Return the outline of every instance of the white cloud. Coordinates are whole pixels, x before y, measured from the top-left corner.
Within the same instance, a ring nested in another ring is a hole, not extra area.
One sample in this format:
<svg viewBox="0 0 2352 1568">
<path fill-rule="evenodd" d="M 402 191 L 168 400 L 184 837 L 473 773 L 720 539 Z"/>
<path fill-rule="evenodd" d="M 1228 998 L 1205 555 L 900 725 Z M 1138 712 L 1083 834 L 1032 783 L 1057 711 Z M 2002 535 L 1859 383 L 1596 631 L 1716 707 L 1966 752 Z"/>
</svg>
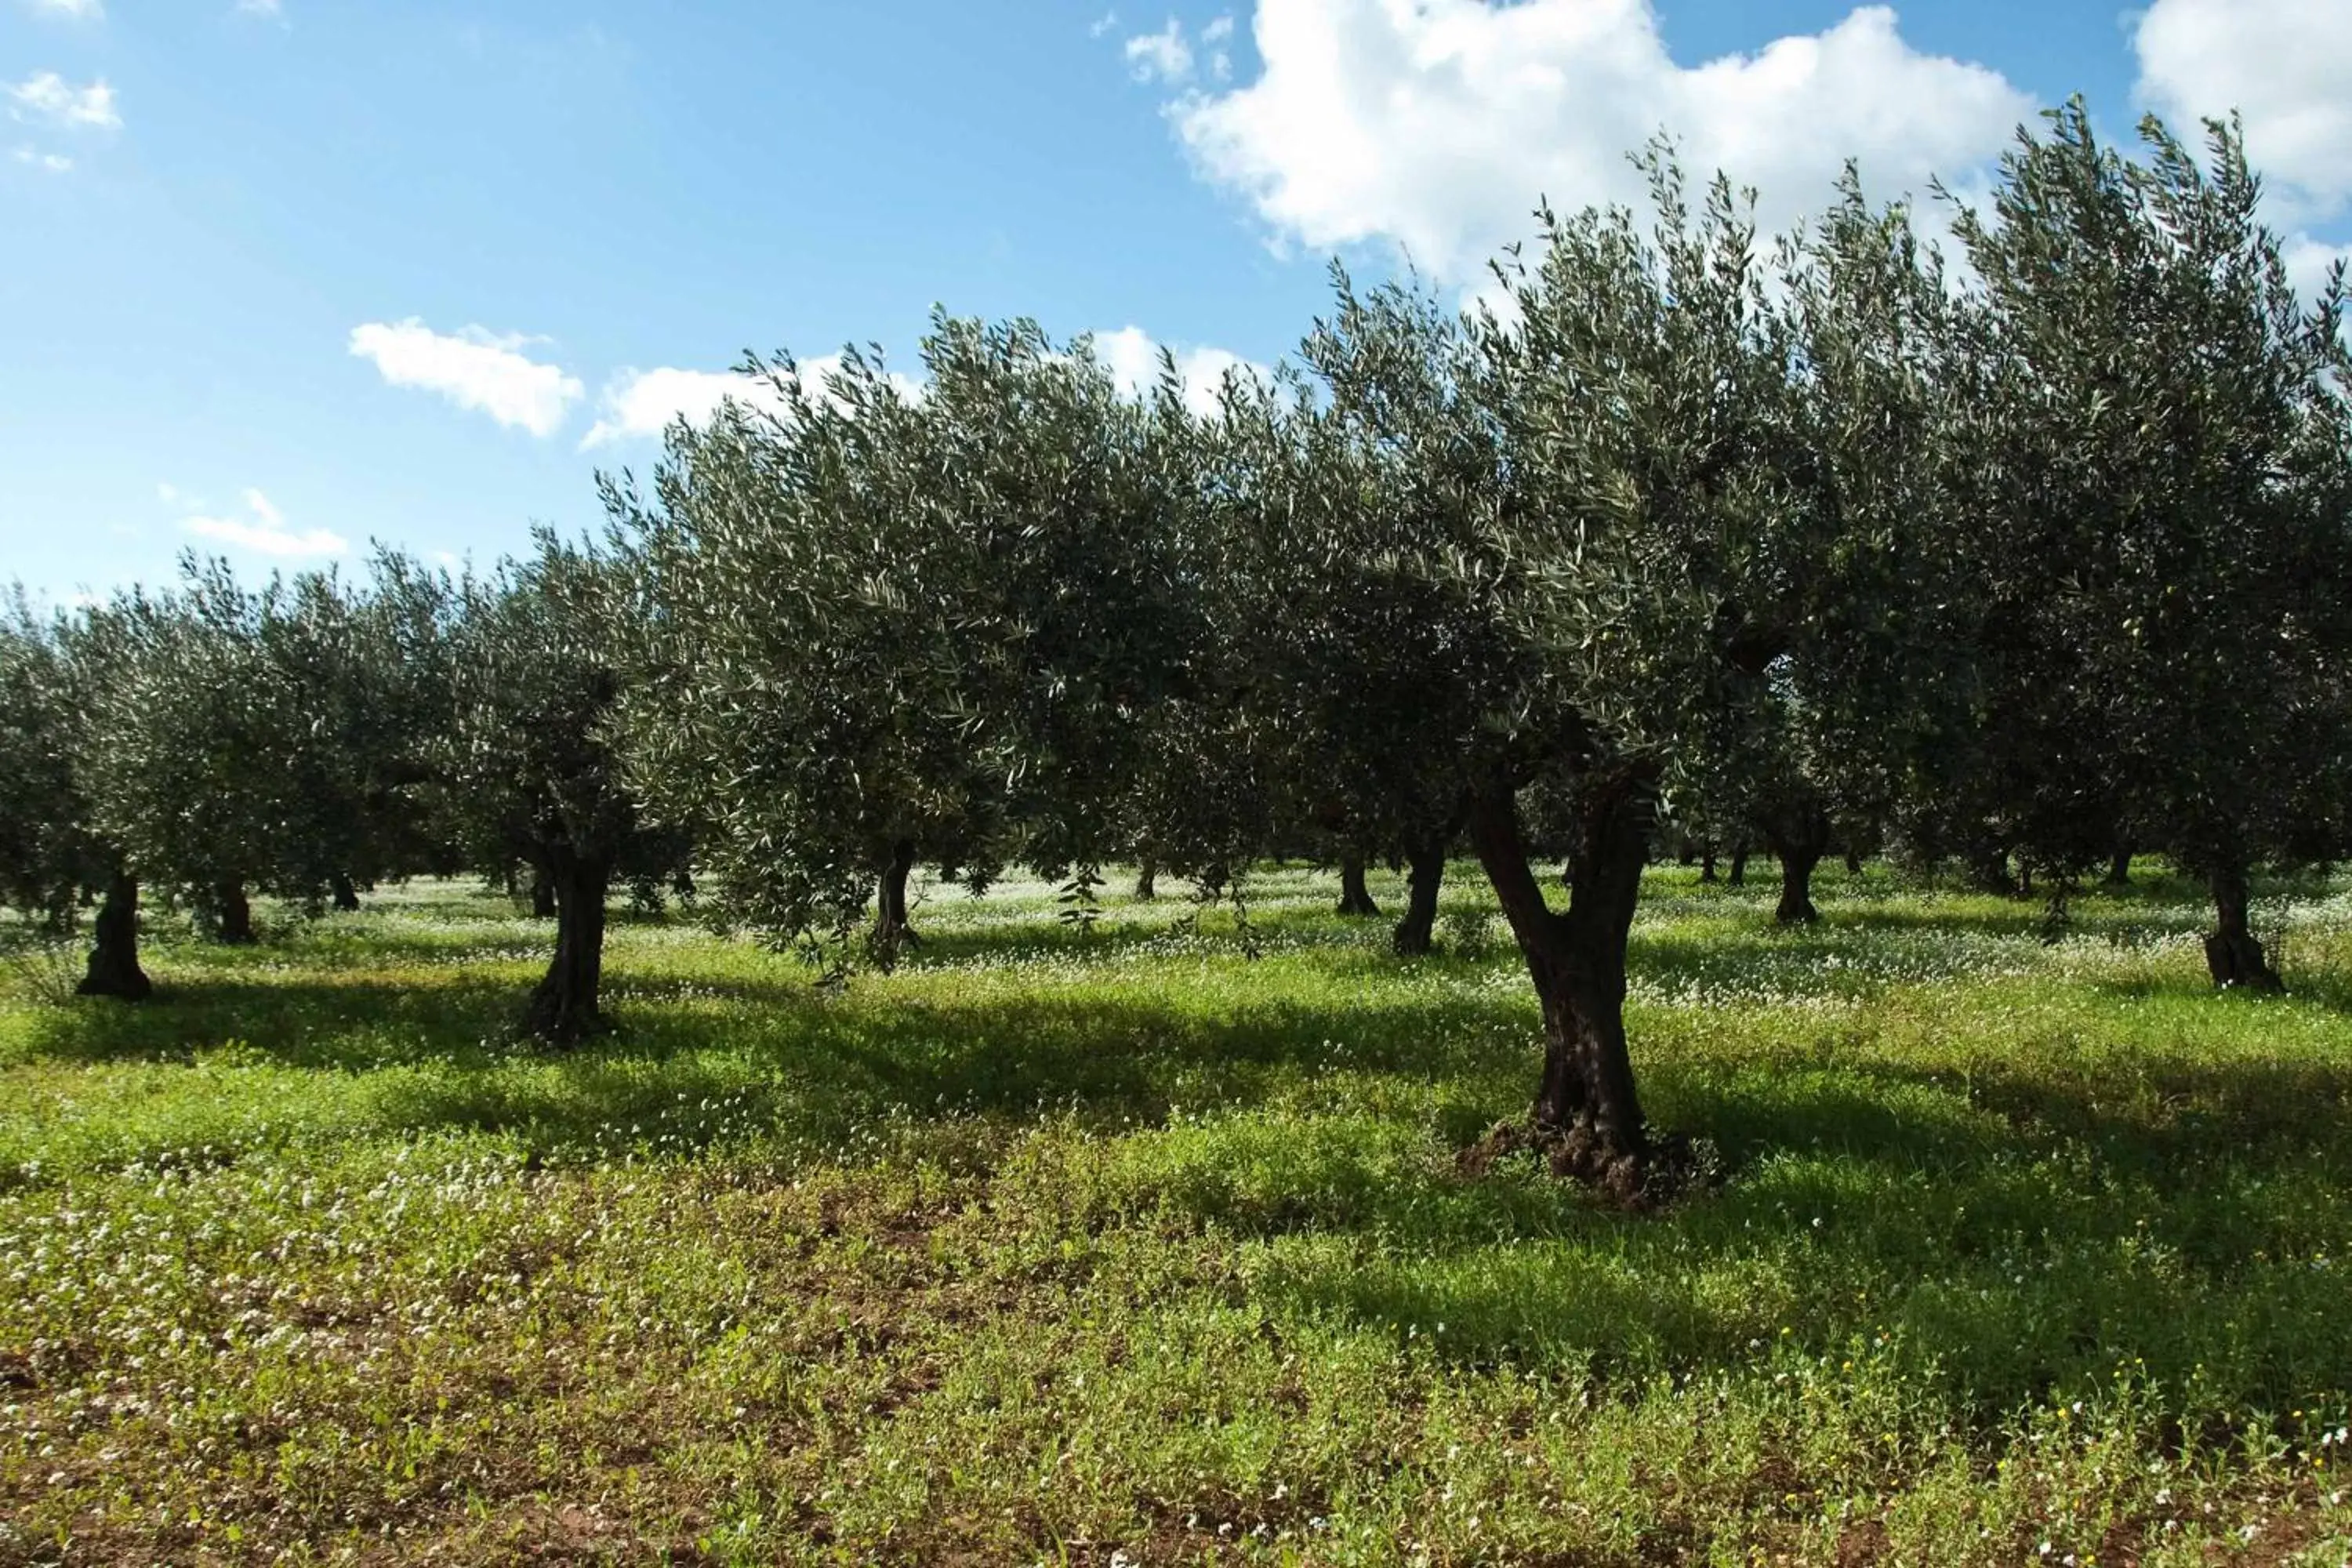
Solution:
<svg viewBox="0 0 2352 1568">
<path fill-rule="evenodd" d="M 1181 22 L 1171 17 L 1160 32 L 1132 37 L 1125 41 L 1124 51 L 1137 80 L 1178 84 L 1189 80 L 1193 72 L 1193 57 L 1191 45 L 1184 37 Z"/>
<path fill-rule="evenodd" d="M 195 515 L 184 518 L 181 527 L 190 533 L 262 554 L 289 558 L 338 556 L 348 552 L 350 546 L 345 539 L 323 528 L 298 533 L 288 528 L 281 511 L 258 489 L 247 489 L 242 496 L 252 519 Z M 173 488 L 161 486 L 159 494 Z"/>
<path fill-rule="evenodd" d="M 599 417 L 581 443 L 583 451 L 632 438 L 657 437 L 680 416 L 695 425 L 707 424 L 727 398 L 753 408 L 777 410 L 783 401 L 767 380 L 735 373 L 664 367 L 649 370 L 625 369 L 614 374 L 600 395 Z M 830 400 L 827 380 L 844 363 L 836 353 L 798 362 L 798 379 L 809 396 Z M 909 376 L 891 371 L 887 379 L 905 397 L 921 398 L 923 384 Z"/>
<path fill-rule="evenodd" d="M 2300 233 L 2284 245 L 2282 257 L 2290 283 L 2307 299 L 2315 295 L 2334 267 L 2340 261 L 2352 270 L 2352 244 L 2337 245 L 2316 240 Z"/>
<path fill-rule="evenodd" d="M 41 152 L 28 145 L 19 145 L 13 150 L 11 156 L 18 163 L 38 168 L 49 173 L 66 173 L 73 167 L 73 159 L 63 154 Z"/>
<path fill-rule="evenodd" d="M 1644 187 L 1625 156 L 1663 130 L 1677 138 L 1685 167 L 1698 180 L 1718 168 L 1759 189 L 1760 220 L 1776 226 L 1824 204 L 1846 157 L 1859 157 L 1874 192 L 1922 194 L 1932 174 L 1960 179 L 1998 153 L 2035 104 L 1989 68 L 1919 53 L 1902 38 L 1892 9 L 1866 5 L 1824 33 L 1781 37 L 1759 51 L 1685 68 L 1670 58 L 1649 0 L 1259 0 L 1253 26 L 1262 75 L 1227 92 L 1186 94 L 1171 106 L 1171 118 L 1202 174 L 1246 195 L 1277 237 L 1324 248 L 1379 239 L 1399 243 L 1437 277 L 1465 280 L 1504 243 L 1531 234 L 1530 210 L 1541 196 L 1565 213 L 1596 203 L 1639 203 Z"/>
<path fill-rule="evenodd" d="M 36 13 L 83 20 L 97 20 L 104 17 L 102 0 L 28 0 L 30 7 Z"/>
<path fill-rule="evenodd" d="M 1089 37 L 1098 38 L 1103 37 L 1117 26 L 1118 19 L 1117 12 L 1113 10 L 1105 13 L 1089 26 Z"/>
<path fill-rule="evenodd" d="M 2270 180 L 2269 194 L 2293 222 L 2323 218 L 2352 202 L 2352 34 L 2341 0 L 2156 0 L 2140 17 L 2133 37 L 2139 66 L 2138 95 L 2193 143 L 2200 119 L 2242 113 L 2249 158 Z"/>
<path fill-rule="evenodd" d="M 647 371 L 624 370 L 609 382 L 600 396 L 599 416 L 581 444 L 584 450 L 635 437 L 657 437 L 674 421 L 682 417 L 696 425 L 706 424 L 730 397 L 750 407 L 773 407 L 778 401 L 772 388 L 761 380 L 731 372 L 707 372 L 663 366 Z"/>
<path fill-rule="evenodd" d="M 473 325 L 452 336 L 435 332 L 415 317 L 398 323 L 365 323 L 350 333 L 349 353 L 372 362 L 390 384 L 436 391 L 459 407 L 485 413 L 501 424 L 520 427 L 544 438 L 562 426 L 572 405 L 584 395 L 583 384 L 557 366 L 534 362 L 520 351 L 532 340 L 522 335 L 498 335 Z"/>
<path fill-rule="evenodd" d="M 100 79 L 83 88 L 74 88 L 55 71 L 45 71 L 4 89 L 14 103 L 13 116 L 21 121 L 37 121 L 66 128 L 116 129 L 123 123 L 116 108 L 113 89 Z"/>
<path fill-rule="evenodd" d="M 1236 369 L 1261 379 L 1269 378 L 1267 368 L 1219 347 L 1192 347 L 1172 350 L 1186 404 L 1197 416 L 1213 416 L 1220 408 L 1219 395 L 1226 372 Z M 1116 331 L 1097 332 L 1093 337 L 1095 353 L 1122 390 L 1132 396 L 1142 396 L 1158 384 L 1160 374 L 1160 345 L 1140 328 L 1130 324 Z"/>
</svg>

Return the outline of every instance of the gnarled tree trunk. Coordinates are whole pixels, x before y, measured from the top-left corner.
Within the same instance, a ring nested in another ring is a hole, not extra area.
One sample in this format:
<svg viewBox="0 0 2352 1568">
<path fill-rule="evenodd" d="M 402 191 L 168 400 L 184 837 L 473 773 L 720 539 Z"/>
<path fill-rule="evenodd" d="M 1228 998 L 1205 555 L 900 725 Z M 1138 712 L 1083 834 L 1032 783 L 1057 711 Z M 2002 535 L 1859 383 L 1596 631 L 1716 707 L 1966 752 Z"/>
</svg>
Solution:
<svg viewBox="0 0 2352 1568">
<path fill-rule="evenodd" d="M 523 1031 L 552 1045 L 570 1046 L 611 1027 L 599 1007 L 602 954 L 612 868 L 610 859 L 562 851 L 551 857 L 549 879 L 554 892 L 558 927 L 556 948 L 547 973 L 532 993 L 523 1016 Z"/>
<path fill-rule="evenodd" d="M 1781 866 L 1781 890 L 1775 919 L 1781 925 L 1812 923 L 1821 918 L 1810 896 L 1811 876 L 1829 848 L 1831 829 L 1827 814 L 1817 805 L 1806 805 L 1788 812 L 1768 828 L 1768 843 Z"/>
<path fill-rule="evenodd" d="M 1340 857 L 1341 896 L 1336 910 L 1340 916 L 1377 918 L 1381 911 L 1370 894 L 1366 879 L 1365 858 L 1360 851 L 1347 850 Z"/>
<path fill-rule="evenodd" d="M 257 941 L 253 927 L 250 903 L 242 881 L 224 880 L 215 887 L 215 937 L 220 942 L 234 945 L 252 945 Z"/>
<path fill-rule="evenodd" d="M 143 972 L 138 959 L 138 911 L 139 886 L 135 879 L 119 872 L 110 879 L 94 927 L 94 944 L 88 960 L 85 976 L 77 988 L 77 994 L 135 1002 L 146 1000 L 152 993 L 152 984 Z"/>
<path fill-rule="evenodd" d="M 1408 845 L 1409 892 L 1407 910 L 1395 928 L 1392 938 L 1394 951 L 1401 956 L 1423 956 L 1433 951 L 1434 925 L 1444 869 L 1446 840 Z"/>
<path fill-rule="evenodd" d="M 2245 867 L 2232 864 L 2213 871 L 2209 880 L 2217 912 L 2217 928 L 2204 939 L 2210 973 L 2217 988 L 2244 987 L 2268 992 L 2283 991 L 2283 981 L 2270 963 L 2259 941 L 2252 933 L 2250 923 L 2250 889 Z"/>
<path fill-rule="evenodd" d="M 1550 1145 L 1553 1170 L 1591 1183 L 1629 1202 L 1641 1197 L 1650 1146 L 1629 1058 L 1623 1019 L 1627 944 L 1646 854 L 1654 782 L 1646 772 L 1631 770 L 1586 788 L 1569 863 L 1570 905 L 1564 913 L 1549 910 L 1529 864 L 1512 786 L 1497 779 L 1473 797 L 1470 835 L 1522 952 L 1542 1009 L 1547 1050 L 1532 1117 L 1537 1137 Z"/>
<path fill-rule="evenodd" d="M 909 922 L 907 900 L 907 885 L 917 858 L 917 847 L 912 839 L 899 839 L 893 844 L 888 859 L 878 879 L 877 921 L 871 937 L 876 949 L 891 954 L 905 947 L 920 945 L 920 939 Z"/>
</svg>

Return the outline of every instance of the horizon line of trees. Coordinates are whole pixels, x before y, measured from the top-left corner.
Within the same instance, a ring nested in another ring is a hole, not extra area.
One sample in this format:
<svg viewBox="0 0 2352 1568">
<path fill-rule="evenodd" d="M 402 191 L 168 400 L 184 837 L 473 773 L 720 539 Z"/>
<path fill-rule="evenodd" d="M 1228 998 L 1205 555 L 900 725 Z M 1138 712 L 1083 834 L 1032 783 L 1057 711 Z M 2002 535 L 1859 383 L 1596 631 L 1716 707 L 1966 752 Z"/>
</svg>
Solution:
<svg viewBox="0 0 2352 1568">
<path fill-rule="evenodd" d="M 906 879 L 924 863 L 977 891 L 1014 861 L 1066 880 L 1081 915 L 1114 859 L 1225 893 L 1261 855 L 1306 850 L 1341 867 L 1344 912 L 1370 913 L 1367 859 L 1410 868 L 1399 953 L 1426 952 L 1448 854 L 1465 844 L 1496 892 L 1541 1006 L 1547 1045 L 1529 1130 L 1556 1169 L 1639 1202 L 1674 1162 L 1645 1123 L 1625 1042 L 1625 949 L 1645 863 L 1672 840 L 1781 864 L 1780 921 L 1810 921 L 1815 865 L 1886 846 L 2063 902 L 2085 877 L 2159 852 L 2210 889 L 2214 984 L 2275 990 L 2279 980 L 2248 921 L 2252 871 L 2341 857 L 2352 768 L 2352 426 L 2341 264 L 2308 302 L 2292 288 L 2235 123 L 2210 123 L 2201 158 L 2151 118 L 2137 159 L 2098 142 L 2079 100 L 2019 137 L 1983 209 L 1958 208 L 1956 267 L 1849 175 L 1826 217 L 1773 237 L 1723 179 L 1693 194 L 1665 148 L 1647 153 L 1654 211 L 1540 212 L 1541 243 L 1500 261 L 1489 301 L 1456 311 L 1412 280 L 1363 289 L 1335 267 L 1333 306 L 1272 379 L 1229 374 L 1213 411 L 1190 407 L 1172 359 L 1144 396 L 1125 396 L 1088 342 L 937 314 L 916 391 L 856 351 L 814 391 L 785 354 L 749 362 L 769 395 L 671 430 L 651 482 L 604 478 L 604 531 L 457 579 L 383 551 L 362 584 L 318 572 L 243 589 L 223 565 L 189 560 L 181 584 L 43 619 L 19 601 L 0 632 L 0 895 L 63 930 L 97 900 L 88 993 L 144 996 L 135 942 L 142 885 L 185 902 L 225 941 L 249 941 L 255 889 L 324 910 L 383 878 L 470 870 L 534 888 L 557 918 L 557 951 L 523 1023 L 556 1043 L 595 1032 L 604 916 L 612 885 L 702 887 L 709 915 L 835 965 L 909 944 Z"/>
</svg>

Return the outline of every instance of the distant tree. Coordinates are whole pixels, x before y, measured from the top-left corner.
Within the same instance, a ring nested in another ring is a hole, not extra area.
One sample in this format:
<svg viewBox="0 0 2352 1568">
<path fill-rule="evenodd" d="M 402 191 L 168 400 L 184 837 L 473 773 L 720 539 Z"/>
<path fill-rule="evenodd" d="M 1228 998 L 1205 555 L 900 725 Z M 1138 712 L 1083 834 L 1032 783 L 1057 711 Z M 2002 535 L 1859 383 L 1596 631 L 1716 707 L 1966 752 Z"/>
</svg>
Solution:
<svg viewBox="0 0 2352 1568">
<path fill-rule="evenodd" d="M 0 614 L 0 900 L 59 933 L 71 930 L 78 895 L 90 879 L 94 849 L 88 837 L 87 811 L 77 773 L 78 706 L 59 624 L 37 613 L 19 586 Z"/>
<path fill-rule="evenodd" d="M 2142 123 L 2143 163 L 2100 145 L 2078 100 L 2006 157 L 1989 212 L 1960 209 L 1956 226 L 1980 286 L 1951 444 L 1954 484 L 1970 506 L 1969 564 L 1981 605 L 1973 664 L 1985 703 L 1985 751 L 1970 784 L 2030 866 L 2065 882 L 2110 858 L 2120 835 L 2144 824 L 2147 842 L 2208 882 L 2217 916 L 2205 947 L 2214 984 L 2276 989 L 2279 979 L 2249 927 L 2249 868 L 2305 841 L 2312 802 L 2341 797 L 2352 471 L 2340 266 L 2307 308 L 2289 285 L 2280 240 L 2258 220 L 2260 190 L 2234 124 L 2211 123 L 2202 162 L 2152 117 Z"/>
<path fill-rule="evenodd" d="M 496 871 L 520 863 L 543 868 L 555 895 L 556 949 L 522 1016 L 522 1030 L 551 1044 L 567 1046 L 610 1028 L 599 1001 L 610 886 L 634 858 L 676 841 L 641 829 L 609 731 L 620 700 L 632 622 L 640 610 L 609 555 L 541 530 L 533 556 L 460 584 L 448 647 L 455 714 L 436 772 L 437 798 L 451 837 L 475 866 Z"/>
<path fill-rule="evenodd" d="M 646 679 L 630 714 L 631 752 L 645 795 L 667 818 L 704 824 L 721 917 L 745 921 L 777 942 L 840 946 L 879 881 L 869 948 L 886 962 L 908 938 L 903 886 L 919 857 L 951 868 L 976 889 L 1014 855 L 1090 885 L 1093 867 L 1145 837 L 1132 809 L 1154 725 L 1182 721 L 1166 708 L 1183 675 L 1181 651 L 1198 638 L 1178 585 L 1181 532 L 1166 521 L 1183 503 L 1151 405 L 1126 400 L 1087 344 L 1055 345 L 1026 321 L 994 327 L 941 318 L 925 342 L 926 391 L 908 396 L 871 356 L 855 353 L 814 394 L 786 360 L 769 364 L 766 406 L 730 405 L 703 428 L 676 428 L 651 502 L 615 485 L 609 500 L 653 595 Z"/>
</svg>

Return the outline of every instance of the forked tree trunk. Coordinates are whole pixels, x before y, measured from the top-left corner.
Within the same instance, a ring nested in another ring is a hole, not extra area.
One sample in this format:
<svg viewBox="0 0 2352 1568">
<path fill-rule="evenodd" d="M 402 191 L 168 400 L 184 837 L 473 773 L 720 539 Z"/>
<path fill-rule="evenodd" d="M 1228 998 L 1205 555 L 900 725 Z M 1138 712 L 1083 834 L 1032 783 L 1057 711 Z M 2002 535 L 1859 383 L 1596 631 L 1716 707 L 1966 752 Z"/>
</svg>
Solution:
<svg viewBox="0 0 2352 1568">
<path fill-rule="evenodd" d="M 1336 910 L 1340 916 L 1377 918 L 1381 911 L 1370 894 L 1366 879 L 1365 858 L 1360 851 L 1349 850 L 1340 855 L 1341 896 Z"/>
<path fill-rule="evenodd" d="M 340 912 L 354 912 L 360 910 L 361 902 L 357 890 L 348 874 L 337 873 L 331 878 L 331 897 L 333 909 Z"/>
<path fill-rule="evenodd" d="M 916 859 L 917 847 L 912 839 L 899 839 L 891 847 L 890 857 L 878 878 L 877 919 L 872 939 L 876 948 L 891 954 L 904 947 L 920 945 L 920 939 L 909 922 L 907 900 L 907 885 Z"/>
<path fill-rule="evenodd" d="M 546 866 L 533 865 L 530 889 L 531 916 L 536 919 L 556 919 L 560 910 L 555 880 Z"/>
<path fill-rule="evenodd" d="M 253 927 L 250 903 L 242 882 L 225 880 L 217 885 L 215 895 L 217 942 L 233 945 L 252 945 L 257 940 Z"/>
<path fill-rule="evenodd" d="M 611 1027 L 599 1007 L 602 954 L 611 870 L 610 860 L 560 851 L 552 858 L 549 879 L 556 898 L 557 947 L 546 974 L 531 994 L 523 1016 L 523 1032 L 554 1046 L 571 1046 Z"/>
<path fill-rule="evenodd" d="M 94 942 L 78 994 L 134 1002 L 146 1000 L 152 993 L 152 984 L 140 965 L 138 955 L 138 882 L 120 872 L 110 879 L 94 927 Z"/>
<path fill-rule="evenodd" d="M 1781 925 L 1813 923 L 1821 918 L 1809 894 L 1813 872 L 1827 852 L 1831 835 L 1827 814 L 1814 805 L 1799 808 L 1774 825 L 1767 839 L 1781 868 L 1781 890 L 1775 919 Z"/>
<path fill-rule="evenodd" d="M 1139 861 L 1133 896 L 1136 901 L 1152 901 L 1156 897 L 1156 864 L 1150 857 L 1144 857 Z"/>
<path fill-rule="evenodd" d="M 2217 912 L 2217 929 L 2204 939 L 2210 976 L 2218 988 L 2245 987 L 2266 992 L 2281 992 L 2284 982 L 2270 963 L 2260 942 L 2252 935 L 2250 924 L 2250 890 L 2245 868 L 2232 864 L 2212 873 L 2210 884 Z"/>
<path fill-rule="evenodd" d="M 1441 840 L 1408 846 L 1407 858 L 1409 865 L 1408 904 L 1404 914 L 1395 928 L 1392 939 L 1394 951 L 1401 956 L 1421 956 L 1433 952 L 1433 931 L 1444 870 L 1446 842 Z"/>
<path fill-rule="evenodd" d="M 1547 1049 L 1532 1116 L 1537 1134 L 1551 1142 L 1553 1169 L 1596 1184 L 1630 1202 L 1640 1197 L 1650 1146 L 1629 1058 L 1623 1019 L 1627 944 L 1646 855 L 1653 784 L 1647 773 L 1631 773 L 1593 784 L 1586 792 L 1569 862 L 1570 904 L 1566 913 L 1550 910 L 1530 866 L 1512 787 L 1497 780 L 1473 799 L 1469 832 L 1524 957 L 1542 1009 Z"/>
<path fill-rule="evenodd" d="M 2020 888 L 2017 879 L 2011 874 L 2008 855 L 2004 852 L 1983 851 L 1972 854 L 1968 860 L 1969 881 L 1978 890 L 2014 897 Z"/>
</svg>

